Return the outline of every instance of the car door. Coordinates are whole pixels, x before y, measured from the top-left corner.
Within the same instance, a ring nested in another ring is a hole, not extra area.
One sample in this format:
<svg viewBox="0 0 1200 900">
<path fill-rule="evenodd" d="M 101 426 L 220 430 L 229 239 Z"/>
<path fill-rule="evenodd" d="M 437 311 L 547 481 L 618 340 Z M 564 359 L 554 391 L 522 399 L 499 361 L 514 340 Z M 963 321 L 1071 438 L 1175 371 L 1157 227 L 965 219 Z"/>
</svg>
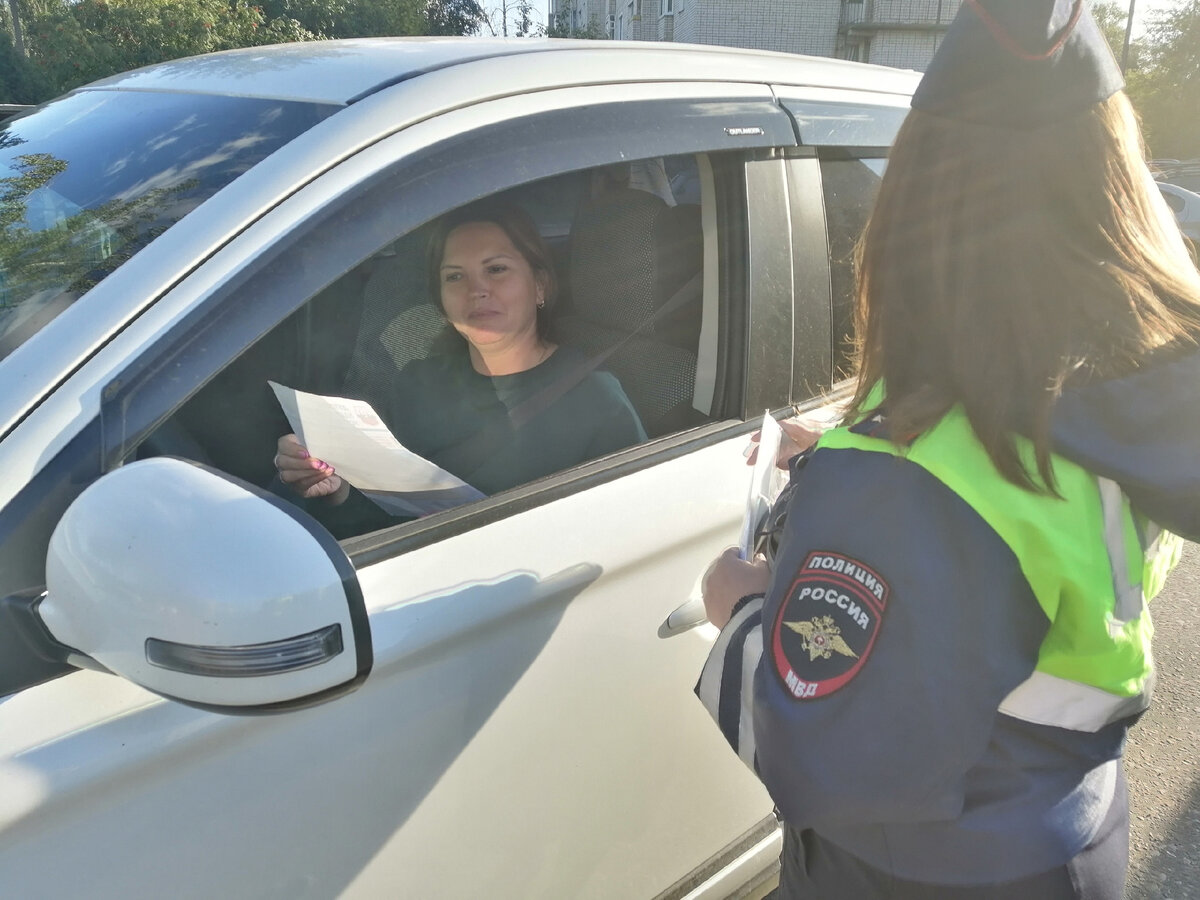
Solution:
<svg viewBox="0 0 1200 900">
<path fill-rule="evenodd" d="M 770 800 L 728 749 L 691 692 L 715 632 L 687 602 L 708 559 L 736 539 L 749 476 L 741 454 L 756 417 L 794 402 L 791 264 L 779 148 L 795 143 L 790 124 L 764 86 L 665 84 L 570 89 L 495 101 L 422 122 L 344 162 L 299 191 L 223 248 L 74 375 L 4 441 L 13 456 L 37 454 L 20 440 L 56 427 L 73 429 L 26 493 L 38 516 L 50 522 L 94 466 L 109 470 L 147 451 L 187 401 L 304 314 L 307 303 L 395 241 L 447 210 L 502 189 L 627 161 L 691 155 L 698 160 L 705 253 L 693 403 L 702 423 L 459 509 L 343 542 L 366 599 L 376 664 L 358 692 L 314 708 L 270 717 L 228 717 L 163 700 L 109 674 L 79 671 L 24 690 L 0 703 L 4 835 L 0 863 L 6 882 L 19 896 L 57 895 L 85 877 L 94 896 L 288 896 L 601 897 L 725 895 L 763 875 L 778 849 Z"/>
</svg>

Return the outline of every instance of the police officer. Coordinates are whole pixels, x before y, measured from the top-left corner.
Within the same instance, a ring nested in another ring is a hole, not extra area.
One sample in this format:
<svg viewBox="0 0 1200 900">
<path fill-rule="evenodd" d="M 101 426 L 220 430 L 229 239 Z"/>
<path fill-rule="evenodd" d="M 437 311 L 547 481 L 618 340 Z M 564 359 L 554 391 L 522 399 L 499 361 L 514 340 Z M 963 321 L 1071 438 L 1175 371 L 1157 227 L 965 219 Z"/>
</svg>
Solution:
<svg viewBox="0 0 1200 900">
<path fill-rule="evenodd" d="M 710 620 L 723 628 L 696 689 L 732 746 L 760 774 L 785 822 L 781 897 L 858 898 L 1122 898 L 1127 863 L 1128 811 L 1120 759 L 1126 732 L 1149 703 L 1153 680 L 1148 602 L 1178 558 L 1178 537 L 1200 538 L 1200 278 L 1144 164 L 1138 128 L 1114 60 L 1083 0 L 965 0 L 918 90 L 894 147 L 860 251 L 858 386 L 845 422 L 796 458 L 773 561 L 742 562 L 729 552 L 709 567 L 704 594 Z"/>
</svg>

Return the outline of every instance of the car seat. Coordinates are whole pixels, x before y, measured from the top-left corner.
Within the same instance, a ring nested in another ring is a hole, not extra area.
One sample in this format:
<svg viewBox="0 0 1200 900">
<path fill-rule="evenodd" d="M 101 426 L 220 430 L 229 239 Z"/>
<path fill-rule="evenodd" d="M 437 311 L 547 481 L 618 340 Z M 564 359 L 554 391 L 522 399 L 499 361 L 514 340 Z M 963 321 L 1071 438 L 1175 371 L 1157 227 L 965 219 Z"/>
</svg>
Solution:
<svg viewBox="0 0 1200 900">
<path fill-rule="evenodd" d="M 620 187 L 608 189 L 581 208 L 572 231 L 569 273 L 570 307 L 557 319 L 556 336 L 593 357 L 611 350 L 601 366 L 618 378 L 652 438 L 705 420 L 692 406 L 699 333 L 703 244 L 698 206 L 670 206 L 662 199 L 645 191 Z"/>
<path fill-rule="evenodd" d="M 447 326 L 441 310 L 429 299 L 425 266 L 425 249 L 429 230 L 422 228 L 397 242 L 392 252 L 376 261 L 364 287 L 361 319 L 342 393 L 346 396 L 369 399 L 389 395 L 395 374 L 413 360 L 425 358 L 433 351 Z"/>
</svg>

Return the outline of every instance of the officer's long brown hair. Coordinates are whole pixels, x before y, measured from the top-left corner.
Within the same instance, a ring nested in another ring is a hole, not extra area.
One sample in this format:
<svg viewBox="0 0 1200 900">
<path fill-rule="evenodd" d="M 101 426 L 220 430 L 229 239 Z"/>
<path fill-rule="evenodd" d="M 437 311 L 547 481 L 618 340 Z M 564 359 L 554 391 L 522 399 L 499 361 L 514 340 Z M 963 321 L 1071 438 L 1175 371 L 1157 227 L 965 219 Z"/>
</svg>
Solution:
<svg viewBox="0 0 1200 900">
<path fill-rule="evenodd" d="M 851 413 L 868 413 L 868 392 L 883 378 L 890 434 L 899 441 L 924 431 L 959 402 L 1000 474 L 1028 489 L 1054 489 L 1049 467 L 1051 414 L 1063 386 L 1079 379 L 1111 377 L 1137 369 L 1153 351 L 1168 345 L 1195 346 L 1200 335 L 1200 276 L 1144 165 L 1140 132 L 1127 98 L 1119 92 L 1082 115 L 1028 132 L 977 126 L 912 111 L 896 141 L 873 213 L 859 246 L 856 327 L 858 384 Z M 1030 436 L 1036 449 L 1038 478 L 1020 464 L 1014 435 Z"/>
</svg>

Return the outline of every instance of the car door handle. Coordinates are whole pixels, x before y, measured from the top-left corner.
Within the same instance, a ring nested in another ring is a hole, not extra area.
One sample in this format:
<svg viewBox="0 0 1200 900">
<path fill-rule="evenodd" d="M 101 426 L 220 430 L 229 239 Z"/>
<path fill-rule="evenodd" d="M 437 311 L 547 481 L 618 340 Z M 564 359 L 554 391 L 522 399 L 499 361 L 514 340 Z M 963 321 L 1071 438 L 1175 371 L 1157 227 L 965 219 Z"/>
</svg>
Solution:
<svg viewBox="0 0 1200 900">
<path fill-rule="evenodd" d="M 683 633 L 707 622 L 707 616 L 701 596 L 693 596 L 669 615 L 660 626 L 658 630 L 658 637 L 664 638 Z"/>
</svg>

